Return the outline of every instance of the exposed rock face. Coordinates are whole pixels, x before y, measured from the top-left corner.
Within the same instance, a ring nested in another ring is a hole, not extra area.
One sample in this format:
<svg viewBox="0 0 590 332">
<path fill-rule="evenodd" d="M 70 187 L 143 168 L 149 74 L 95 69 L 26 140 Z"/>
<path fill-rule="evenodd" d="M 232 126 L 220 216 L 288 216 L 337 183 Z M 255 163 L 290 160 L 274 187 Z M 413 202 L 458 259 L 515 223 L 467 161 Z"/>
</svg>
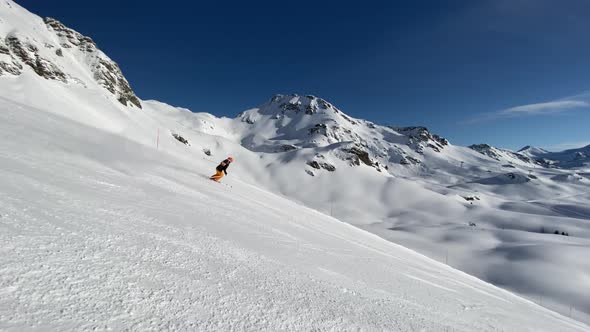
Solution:
<svg viewBox="0 0 590 332">
<path fill-rule="evenodd" d="M 279 152 L 286 152 L 296 150 L 298 149 L 298 147 L 294 145 L 290 144 L 285 144 L 280 147 Z"/>
<path fill-rule="evenodd" d="M 362 162 L 367 165 L 373 167 L 374 163 L 371 159 L 368 152 L 363 150 L 359 147 L 353 147 L 348 149 L 344 149 L 343 151 L 349 154 L 350 154 L 350 156 L 349 161 L 350 159 L 354 165 L 360 166 L 360 162 Z"/>
<path fill-rule="evenodd" d="M 242 116 L 241 121 L 249 124 L 254 124 L 255 122 L 256 121 L 251 118 L 252 117 L 246 116 Z M 241 116 L 240 114 L 239 116 Z"/>
<path fill-rule="evenodd" d="M 190 146 L 190 145 L 189 141 L 180 135 L 175 133 L 172 134 L 172 135 L 175 139 L 184 144 Z"/>
<path fill-rule="evenodd" d="M 324 162 L 320 162 L 313 160 L 314 161 L 310 161 L 306 164 L 309 165 L 311 167 L 319 170 L 320 169 L 324 169 L 330 172 L 334 172 L 336 170 L 335 166 Z"/>
<path fill-rule="evenodd" d="M 341 115 L 341 111 L 331 104 L 323 99 L 312 95 L 307 95 L 303 98 L 296 94 L 286 95 L 277 94 L 271 98 L 270 103 L 275 104 L 284 112 L 303 113 L 309 115 L 313 115 L 317 113 L 321 110 L 328 110 Z M 343 118 L 347 115 L 342 114 Z M 349 117 L 347 121 L 351 121 Z"/>
<path fill-rule="evenodd" d="M 399 133 L 407 136 L 409 140 L 408 145 L 414 149 L 417 153 L 423 153 L 425 148 L 427 147 L 437 152 L 440 152 L 446 146 L 449 144 L 448 140 L 439 136 L 440 135 L 431 134 L 426 127 L 416 126 L 412 126 L 410 127 L 388 127 Z"/>
<path fill-rule="evenodd" d="M 332 143 L 341 142 L 351 141 L 357 143 L 362 143 L 363 139 L 357 134 L 350 129 L 345 127 L 334 124 L 318 123 L 313 127 L 309 129 L 310 135 L 319 135 L 323 136 L 327 138 L 328 142 Z"/>
<path fill-rule="evenodd" d="M 475 144 L 470 146 L 469 147 L 469 148 L 480 153 L 489 157 L 496 160 L 500 160 L 500 156 L 495 150 L 493 147 L 487 144 Z"/>
<path fill-rule="evenodd" d="M 94 67 L 95 71 L 95 79 L 105 87 L 109 91 L 118 97 L 118 101 L 122 104 L 126 106 L 130 103 L 141 109 L 141 104 L 139 100 L 132 90 L 129 84 L 123 75 L 117 64 L 113 62 L 104 59 L 100 59 L 97 65 Z"/>
<path fill-rule="evenodd" d="M 11 53 L 13 54 L 25 64 L 32 68 L 38 75 L 46 79 L 58 80 L 67 83 L 67 76 L 55 65 L 48 60 L 45 59 L 39 55 L 39 50 L 35 45 L 28 43 L 23 43 L 17 36 L 9 36 L 7 39 L 7 43 Z"/>
<path fill-rule="evenodd" d="M 463 196 L 463 197 L 465 200 L 471 202 L 478 201 L 481 199 L 477 196 Z"/>
<path fill-rule="evenodd" d="M 62 23 L 55 19 L 47 17 L 43 20 L 51 31 L 52 29 L 61 40 L 62 42 L 62 47 L 69 48 L 73 46 L 77 47 L 80 51 L 89 52 L 93 52 L 97 49 L 96 45 L 92 39 L 64 26 Z"/>
<path fill-rule="evenodd" d="M 378 125 L 366 120 L 356 119 L 347 115 L 325 100 L 312 95 L 275 95 L 268 101 L 256 108 L 252 108 L 239 114 L 236 120 L 249 124 L 245 129 L 247 133 L 242 141 L 243 145 L 252 151 L 273 152 L 285 152 L 284 146 L 294 149 L 320 148 L 330 152 L 326 154 L 347 162 L 351 166 L 359 166 L 364 164 L 382 172 L 390 169 L 390 166 L 402 164 L 407 165 L 424 164 L 425 151 L 441 152 L 450 145 L 446 139 L 431 133 L 424 127 L 391 127 Z M 316 163 L 309 164 L 310 169 L 321 167 L 319 159 Z"/>
<path fill-rule="evenodd" d="M 17 76 L 21 74 L 23 67 L 13 55 L 11 54 L 10 49 L 7 44 L 1 36 L 0 39 L 0 76 L 6 73 Z"/>
<path fill-rule="evenodd" d="M 0 37 L 0 54 L 10 54 L 10 50 L 9 49 L 6 45 L 3 39 L 3 38 Z"/>
<path fill-rule="evenodd" d="M 510 153 L 514 156 L 524 162 L 528 163 L 532 163 L 536 164 L 540 163 L 538 161 L 523 155 L 518 153 Z"/>
<path fill-rule="evenodd" d="M 319 169 L 321 168 L 319 163 L 316 161 L 311 161 L 306 164 L 312 167 L 312 168 Z"/>
<path fill-rule="evenodd" d="M 307 105 L 305 108 L 305 114 L 311 115 L 316 114 L 318 110 L 318 106 L 316 105 Z"/>
<path fill-rule="evenodd" d="M 328 133 L 328 128 L 326 124 L 320 123 L 318 124 L 317 124 L 313 127 L 309 129 L 309 131 L 310 135 L 314 135 L 316 134 L 323 135 L 327 137 L 328 136 L 327 131 Z"/>
<path fill-rule="evenodd" d="M 131 104 L 141 108 L 141 103 L 131 88 L 130 85 L 123 75 L 118 65 L 97 49 L 95 42 L 89 37 L 83 35 L 67 27 L 60 22 L 52 18 L 47 17 L 44 21 L 50 30 L 54 32 L 60 39 L 62 47 L 66 49 L 76 48 L 87 56 L 95 79 L 99 83 L 110 92 L 115 95 L 120 103 L 126 106 Z"/>
<path fill-rule="evenodd" d="M 405 156 L 400 160 L 400 164 L 405 165 L 417 165 L 421 163 L 421 161 L 417 159 L 410 156 Z"/>
<path fill-rule="evenodd" d="M 141 108 L 141 102 L 134 93 L 117 64 L 100 51 L 92 39 L 68 28 L 58 21 L 52 18 L 43 19 L 48 30 L 39 31 L 47 41 L 39 42 L 39 36 L 31 35 L 20 35 L 17 29 L 5 36 L 0 36 L 0 76 L 5 75 L 20 76 L 27 67 L 32 69 L 36 74 L 48 80 L 53 80 L 65 83 L 75 83 L 87 87 L 89 82 L 84 82 L 85 77 L 76 77 L 81 71 L 69 70 L 73 66 L 82 66 L 82 70 L 86 69 L 91 77 L 101 86 L 113 94 L 120 103 L 126 106 L 135 106 Z M 69 61 L 61 60 L 67 56 Z M 75 61 L 71 61 L 72 57 Z"/>
<path fill-rule="evenodd" d="M 525 163 L 536 165 L 540 165 L 545 166 L 545 164 L 539 161 L 526 156 L 519 153 L 506 150 L 496 148 L 487 144 L 476 144 L 469 146 L 469 148 L 493 159 L 500 161 L 504 158 L 509 157 L 507 158 L 517 159 Z"/>
</svg>

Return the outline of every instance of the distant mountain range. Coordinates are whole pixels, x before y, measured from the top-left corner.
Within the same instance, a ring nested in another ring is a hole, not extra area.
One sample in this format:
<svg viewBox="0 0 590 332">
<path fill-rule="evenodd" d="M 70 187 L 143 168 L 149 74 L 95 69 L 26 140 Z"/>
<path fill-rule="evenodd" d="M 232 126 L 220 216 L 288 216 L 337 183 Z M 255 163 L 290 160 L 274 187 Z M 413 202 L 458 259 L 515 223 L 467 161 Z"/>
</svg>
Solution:
<svg viewBox="0 0 590 332">
<path fill-rule="evenodd" d="M 559 152 L 551 152 L 538 148 L 527 146 L 517 152 L 521 154 L 541 161 L 546 164 L 557 167 L 570 168 L 576 168 L 590 165 L 590 145 L 584 147 L 575 149 L 570 149 Z"/>
</svg>

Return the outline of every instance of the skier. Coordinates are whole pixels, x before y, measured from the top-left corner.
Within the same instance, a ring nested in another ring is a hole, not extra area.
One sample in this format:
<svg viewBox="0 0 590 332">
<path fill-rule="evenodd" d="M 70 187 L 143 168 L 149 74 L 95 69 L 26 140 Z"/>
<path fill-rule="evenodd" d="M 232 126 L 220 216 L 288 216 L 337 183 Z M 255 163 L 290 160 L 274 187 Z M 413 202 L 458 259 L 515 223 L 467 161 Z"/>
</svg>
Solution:
<svg viewBox="0 0 590 332">
<path fill-rule="evenodd" d="M 233 163 L 233 159 L 232 157 L 228 157 L 228 158 L 222 161 L 216 168 L 216 173 L 210 177 L 210 179 L 219 182 L 221 178 L 225 175 L 227 175 L 227 169 L 232 161 Z"/>
</svg>

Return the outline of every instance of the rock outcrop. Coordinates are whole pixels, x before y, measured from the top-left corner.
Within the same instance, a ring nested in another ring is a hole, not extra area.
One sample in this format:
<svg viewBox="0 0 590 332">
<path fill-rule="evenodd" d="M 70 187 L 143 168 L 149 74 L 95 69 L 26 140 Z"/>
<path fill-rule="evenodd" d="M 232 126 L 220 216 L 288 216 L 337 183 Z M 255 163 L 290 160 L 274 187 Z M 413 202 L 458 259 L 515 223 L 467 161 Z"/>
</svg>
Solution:
<svg viewBox="0 0 590 332">
<path fill-rule="evenodd" d="M 40 76 L 46 79 L 61 81 L 65 83 L 67 82 L 67 75 L 54 64 L 50 61 L 42 57 L 39 53 L 39 48 L 31 43 L 22 41 L 15 35 L 7 37 L 7 42 L 10 52 L 15 56 L 23 63 L 31 68 Z"/>
<path fill-rule="evenodd" d="M 438 135 L 430 133 L 426 127 L 417 126 L 405 127 L 395 127 L 391 126 L 389 127 L 395 131 L 408 137 L 408 146 L 412 147 L 415 151 L 419 153 L 423 153 L 425 148 L 429 148 L 437 152 L 441 152 L 444 147 L 450 145 L 447 139 L 443 138 Z"/>
<path fill-rule="evenodd" d="M 0 76 L 10 75 L 15 76 L 22 75 L 28 67 L 36 74 L 44 79 L 57 81 L 68 84 L 70 83 L 79 84 L 85 87 L 89 86 L 89 78 L 108 91 L 123 105 L 141 108 L 141 102 L 122 73 L 118 65 L 100 50 L 92 39 L 77 32 L 67 27 L 57 20 L 52 18 L 44 18 L 46 30 L 36 25 L 33 29 L 17 29 L 12 26 L 4 26 L 3 32 L 10 31 L 4 36 L 0 36 Z M 86 71 L 88 75 L 80 74 Z"/>
<path fill-rule="evenodd" d="M 403 127 L 381 126 L 368 121 L 348 116 L 332 104 L 321 98 L 311 95 L 300 96 L 296 94 L 289 95 L 275 95 L 270 100 L 256 108 L 252 108 L 239 114 L 237 120 L 246 124 L 245 129 L 247 133 L 241 143 L 252 151 L 281 153 L 293 150 L 312 148 L 328 149 L 334 157 L 348 162 L 350 166 L 367 165 L 381 172 L 393 165 L 424 165 L 426 150 L 440 153 L 449 146 L 448 140 L 430 132 L 424 127 Z M 322 165 L 318 162 L 307 166 L 316 169 Z"/>
<path fill-rule="evenodd" d="M 75 49 L 84 54 L 96 81 L 111 93 L 116 96 L 118 101 L 125 106 L 131 104 L 141 109 L 141 104 L 138 98 L 132 90 L 130 85 L 124 76 L 118 65 L 103 53 L 97 49 L 96 43 L 89 37 L 83 35 L 67 27 L 57 20 L 49 17 L 44 20 L 48 28 L 58 36 L 61 42 L 61 47 L 65 49 Z"/>
<path fill-rule="evenodd" d="M 5 42 L 4 38 L 0 37 L 0 76 L 7 74 L 14 75 L 16 76 L 21 74 L 23 67 L 11 52 L 9 47 L 7 43 Z"/>
</svg>

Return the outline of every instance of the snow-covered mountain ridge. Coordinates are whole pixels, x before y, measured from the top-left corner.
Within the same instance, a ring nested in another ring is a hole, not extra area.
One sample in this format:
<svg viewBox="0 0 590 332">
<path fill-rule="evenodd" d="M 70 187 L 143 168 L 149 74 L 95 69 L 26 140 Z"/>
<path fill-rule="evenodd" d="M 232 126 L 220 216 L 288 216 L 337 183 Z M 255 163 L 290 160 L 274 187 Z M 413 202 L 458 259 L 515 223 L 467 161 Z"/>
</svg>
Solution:
<svg viewBox="0 0 590 332">
<path fill-rule="evenodd" d="M 388 169 L 391 164 L 417 165 L 429 160 L 424 151 L 441 153 L 439 158 L 445 158 L 444 149 L 450 144 L 448 140 L 438 135 L 429 132 L 427 128 L 418 126 L 410 127 L 382 126 L 366 120 L 351 117 L 326 100 L 312 95 L 301 96 L 296 94 L 289 95 L 276 95 L 260 106 L 243 112 L 237 116 L 240 120 L 250 125 L 245 131 L 241 144 L 253 151 L 272 153 L 304 148 L 332 147 L 342 152 L 342 158 L 352 160 L 354 164 L 359 165 L 359 159 L 347 155 L 363 155 L 363 163 L 379 170 Z M 525 167 L 571 167 L 572 163 L 557 160 L 557 154 L 551 154 L 541 149 L 528 147 L 516 152 L 498 148 L 485 144 L 470 145 L 469 148 L 509 167 L 515 164 Z M 586 157 L 582 149 L 578 153 L 571 152 L 573 160 L 580 160 Z"/>
<path fill-rule="evenodd" d="M 240 143 L 245 147 L 256 152 L 275 153 L 307 148 L 320 148 L 330 150 L 341 159 L 350 161 L 350 164 L 358 166 L 362 163 L 379 171 L 387 170 L 391 164 L 418 164 L 422 162 L 425 150 L 440 152 L 449 144 L 447 140 L 431 133 L 425 127 L 391 127 L 381 126 L 365 120 L 352 118 L 324 99 L 309 95 L 304 96 L 294 95 L 276 95 L 267 102 L 256 108 L 240 113 L 237 118 L 248 125 L 243 128 L 243 135 Z"/>
<path fill-rule="evenodd" d="M 535 157 L 539 155 L 540 154 L 544 154 L 549 152 L 545 150 L 544 149 L 528 145 L 518 150 L 517 152 L 524 155 L 531 157 Z"/>
<path fill-rule="evenodd" d="M 146 327 L 150 318 L 133 316 L 128 310 L 142 308 L 165 323 L 208 329 L 311 329 L 319 326 L 336 329 L 448 330 L 584 330 L 569 320 L 432 261 L 381 239 L 399 243 L 581 321 L 590 310 L 587 296 L 589 268 L 584 257 L 590 247 L 588 196 L 590 172 L 583 168 L 571 170 L 546 168 L 507 154 L 495 158 L 466 147 L 455 146 L 422 127 L 382 126 L 346 115 L 333 104 L 316 96 L 280 95 L 233 118 L 221 118 L 152 101 L 138 101 L 144 110 L 123 97 L 118 74 L 100 65 L 106 60 L 89 39 L 51 20 L 44 21 L 10 1 L 0 2 L 1 38 L 14 34 L 31 59 L 27 65 L 11 47 L 2 59 L 21 66 L 18 74 L 6 72 L 0 76 L 1 143 L 0 148 L 0 194 L 0 228 L 6 254 L 2 259 L 1 299 L 0 328 L 28 327 L 33 322 L 55 323 L 55 330 L 73 321 L 83 325 L 84 312 L 112 327 Z M 220 160 L 230 155 L 236 159 L 222 185 L 212 189 L 206 178 Z M 62 297 L 39 297 L 34 286 L 40 271 L 44 291 L 66 294 Z M 109 283 L 87 278 L 88 271 L 107 277 Z M 83 260 L 98 264 L 72 264 L 81 249 Z M 54 74 L 42 76 L 34 69 L 39 61 L 44 69 Z M 330 294 L 332 305 L 309 292 Z M 43 42 L 62 48 L 63 59 Z M 256 310 L 261 303 L 289 303 Z M 89 291 L 106 297 L 83 298 Z M 239 325 L 237 317 L 256 317 Z M 433 306 L 435 310 L 423 311 L 410 308 Z M 108 317 L 109 312 L 116 313 L 123 323 Z M 357 226 L 352 228 L 325 215 Z M 72 305 L 85 309 L 80 312 L 71 311 Z M 142 276 L 156 276 L 157 284 Z M 106 303 L 109 309 L 91 310 Z M 138 271 L 130 280 L 126 271 Z M 186 292 L 185 284 L 199 292 Z M 252 275 L 257 276 L 253 282 L 243 281 Z M 162 309 L 163 300 L 174 304 Z M 280 294 L 266 294 L 278 288 Z"/>
<path fill-rule="evenodd" d="M 13 2 L 4 1 L 0 3 L 0 14 L 3 18 L 0 22 L 0 76 L 18 76 L 27 70 L 31 70 L 41 77 L 50 80 L 55 80 L 70 84 L 77 84 L 85 87 L 96 84 L 111 92 L 122 105 L 131 105 L 141 108 L 141 103 L 126 80 L 117 64 L 97 48 L 93 40 L 67 27 L 60 22 L 52 18 L 41 19 L 23 12 Z"/>
<path fill-rule="evenodd" d="M 487 144 L 475 144 L 468 147 L 497 161 L 504 162 L 507 167 L 509 167 L 514 164 L 533 167 L 536 166 L 541 166 L 546 167 L 549 165 L 547 163 L 530 156 L 516 152 L 511 151 L 494 147 Z"/>
<path fill-rule="evenodd" d="M 544 162 L 552 167 L 573 168 L 578 168 L 590 165 L 590 144 L 584 147 L 576 149 L 570 149 L 558 152 L 551 152 L 538 148 L 528 146 L 521 149 L 519 153 Z"/>
<path fill-rule="evenodd" d="M 541 148 L 530 146 L 526 146 L 515 152 L 508 150 L 498 148 L 485 144 L 470 145 L 472 149 L 499 161 L 506 162 L 509 164 L 518 164 L 531 166 L 536 165 L 549 168 L 558 168 L 573 169 L 583 167 L 590 165 L 590 145 L 585 147 L 557 152 L 550 152 Z"/>
</svg>

